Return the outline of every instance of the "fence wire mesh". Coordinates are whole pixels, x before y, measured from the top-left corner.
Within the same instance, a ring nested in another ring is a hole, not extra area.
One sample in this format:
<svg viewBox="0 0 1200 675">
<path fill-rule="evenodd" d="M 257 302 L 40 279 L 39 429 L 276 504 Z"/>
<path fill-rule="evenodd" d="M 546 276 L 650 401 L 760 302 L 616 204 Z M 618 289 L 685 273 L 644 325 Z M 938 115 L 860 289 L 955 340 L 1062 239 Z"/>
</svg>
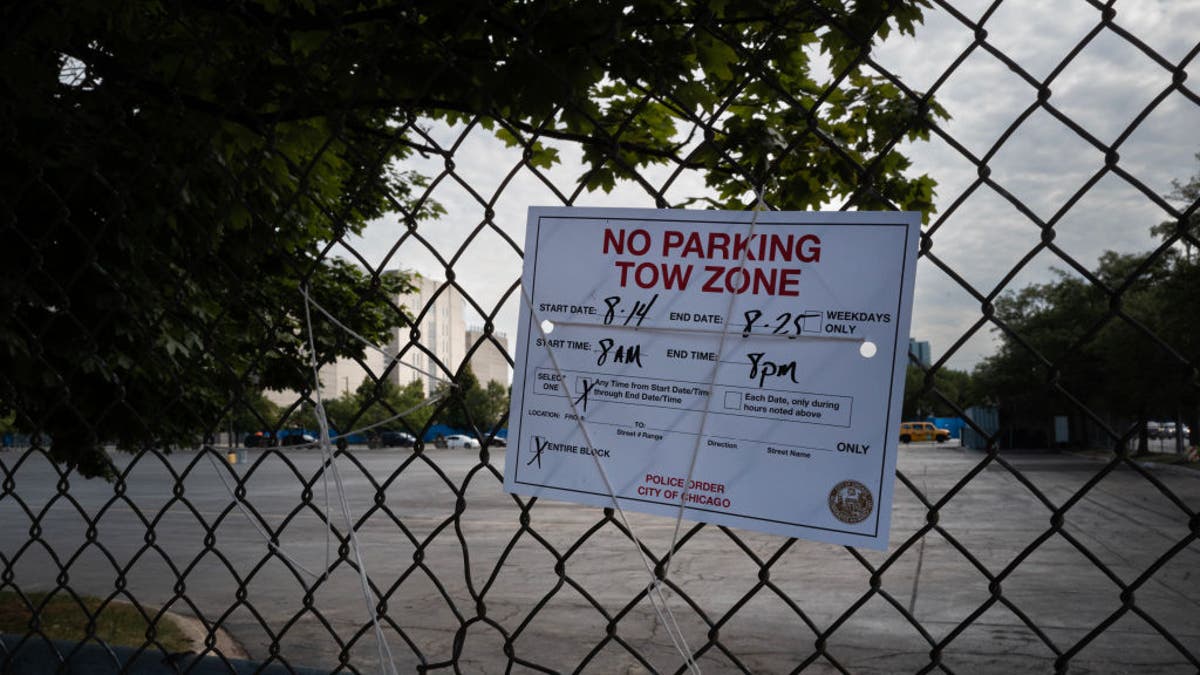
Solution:
<svg viewBox="0 0 1200 675">
<path fill-rule="evenodd" d="M 21 647 L 51 640 L 54 605 L 79 607 L 85 626 L 57 658 L 105 640 L 104 618 L 129 605 L 143 620 L 139 649 L 179 666 L 178 652 L 340 672 L 410 671 L 535 672 L 684 672 L 688 667 L 653 613 L 636 546 L 656 565 L 697 666 L 708 672 L 1090 671 L 1193 672 L 1200 670 L 1198 485 L 1194 474 L 1148 465 L 1135 449 L 1146 425 L 1111 411 L 1146 408 L 1137 387 L 1101 407 L 1084 378 L 1089 348 L 1117 329 L 1129 333 L 1129 362 L 1146 366 L 1193 419 L 1200 387 L 1197 333 L 1166 329 L 1136 299 L 1148 280 L 1198 247 L 1196 195 L 1168 185 L 1200 112 L 1194 74 L 1200 23 L 1161 26 L 1146 13 L 1092 0 L 1050 10 L 1016 2 L 852 5 L 815 0 L 728 8 L 644 2 L 627 7 L 468 3 L 454 16 L 407 6 L 273 9 L 273 3 L 156 9 L 137 21 L 118 11 L 103 32 L 30 43 L 49 19 L 32 9 L 9 16 L 5 87 L 19 94 L 20 66 L 52 73 L 41 108 L 3 104 L 11 163 L 5 168 L 3 401 L 27 431 L 0 458 L 0 617 L 19 622 L 0 646 L 0 671 L 9 672 Z M 759 190 L 770 208 L 925 208 L 917 305 L 945 303 L 950 344 L 935 362 L 914 361 L 910 388 L 962 417 L 984 446 L 977 451 L 905 450 L 900 462 L 891 547 L 879 554 L 692 523 L 670 548 L 672 522 L 634 516 L 640 540 L 612 512 L 508 496 L 501 491 L 504 414 L 483 414 L 460 396 L 476 353 L 509 353 L 504 329 L 518 308 L 524 205 L 750 206 Z M 1041 399 L 1113 452 L 1100 457 L 1012 454 L 1013 428 L 987 424 L 938 378 L 955 363 L 978 358 L 995 336 L 1023 362 Z M 413 435 L 411 447 L 342 444 L 329 456 L 314 446 L 237 448 L 246 432 L 281 432 L 318 401 L 350 393 L 329 364 L 351 357 L 366 383 L 335 423 L 356 431 L 378 425 Z M 1044 278 L 1047 266 L 1066 268 L 1095 300 L 1049 341 L 1006 308 L 1005 294 Z M 1113 207 L 1106 195 L 1167 229 L 1119 272 L 1096 272 L 1085 255 L 1144 240 L 1079 224 Z M 441 348 L 435 315 L 449 302 L 463 302 L 471 341 Z M 422 440 L 448 414 L 483 442 L 479 448 L 443 448 Z M 119 35 L 121 21 L 154 28 L 137 39 L 181 53 L 167 68 L 154 57 L 123 58 L 138 40 Z M 311 315 L 323 381 L 307 369 L 304 288 L 321 307 Z M 1098 107 L 1083 84 L 1106 76 L 1128 97 Z M 283 409 L 255 405 L 262 382 L 288 385 Z M 71 452 L 107 443 L 134 450 L 105 460 Z M 780 65 L 799 44 L 809 63 L 805 78 Z M 166 642 L 166 624 L 191 625 L 190 647 Z M 392 398 L 387 387 L 416 380 L 424 387 L 414 400 Z M 679 49 L 696 57 L 673 70 L 655 53 Z M 249 86 L 273 67 L 283 73 L 260 91 Z M 380 50 L 347 53 L 366 34 Z M 1012 36 L 1028 20 L 1060 22 Z M 1146 139 L 1165 125 L 1181 140 Z M 582 89 L 572 73 L 603 72 Z M 362 353 L 351 330 L 381 349 Z M 425 282 L 394 272 L 420 265 Z M 216 169 L 187 172 L 201 155 Z"/>
</svg>

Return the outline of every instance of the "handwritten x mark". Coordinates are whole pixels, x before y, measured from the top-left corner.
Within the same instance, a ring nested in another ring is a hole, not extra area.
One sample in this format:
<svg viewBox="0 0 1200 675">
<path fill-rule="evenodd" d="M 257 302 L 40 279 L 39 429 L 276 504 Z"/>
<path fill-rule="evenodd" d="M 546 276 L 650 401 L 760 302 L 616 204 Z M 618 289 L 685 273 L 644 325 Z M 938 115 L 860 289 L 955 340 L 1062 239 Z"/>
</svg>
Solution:
<svg viewBox="0 0 1200 675">
<path fill-rule="evenodd" d="M 583 391 L 580 395 L 574 402 L 577 405 L 582 405 L 583 412 L 586 412 L 589 398 L 589 394 L 591 390 L 595 385 L 596 381 L 583 379 Z"/>
<path fill-rule="evenodd" d="M 528 466 L 532 464 L 536 460 L 539 470 L 541 467 L 541 457 L 549 441 L 538 436 L 534 436 L 533 439 L 536 446 L 536 451 L 526 464 Z"/>
</svg>

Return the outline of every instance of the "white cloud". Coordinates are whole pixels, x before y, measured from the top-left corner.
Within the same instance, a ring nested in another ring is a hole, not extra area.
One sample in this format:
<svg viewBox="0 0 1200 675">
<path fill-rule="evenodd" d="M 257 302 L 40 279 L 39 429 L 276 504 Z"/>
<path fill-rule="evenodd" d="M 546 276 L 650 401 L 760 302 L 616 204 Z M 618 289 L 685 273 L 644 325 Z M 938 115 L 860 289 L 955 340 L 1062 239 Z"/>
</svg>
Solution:
<svg viewBox="0 0 1200 675">
<path fill-rule="evenodd" d="M 447 216 L 421 226 L 417 233 L 445 257 L 460 256 L 453 268 L 459 284 L 489 312 L 498 309 L 497 328 L 514 336 L 518 306 L 516 294 L 500 302 L 520 275 L 521 257 L 488 225 L 469 242 L 468 237 L 484 223 L 484 203 L 494 203 L 494 226 L 523 246 L 526 207 L 561 203 L 561 199 L 521 162 L 520 148 L 508 148 L 480 128 L 462 136 L 463 129 L 434 125 L 430 132 L 443 148 L 457 144 L 453 175 L 446 173 L 441 157 L 415 158 L 406 165 L 441 179 L 432 196 L 447 207 Z M 1110 172 L 1076 199 L 1076 194 L 1105 165 L 1104 155 L 1043 109 L 1024 120 L 988 160 L 993 180 L 1028 206 L 1041 219 L 1057 218 L 1055 244 L 1090 268 L 1103 250 L 1140 251 L 1153 246 L 1147 228 L 1165 218 L 1164 212 L 1121 176 Z M 1042 239 L 1039 227 L 988 186 L 979 186 L 952 214 L 948 211 L 978 181 L 975 167 L 946 141 L 935 138 L 932 142 L 903 145 L 917 172 L 937 178 L 939 223 L 932 252 L 985 295 Z M 1052 80 L 1050 104 L 1082 126 L 1102 144 L 1113 144 L 1171 82 L 1171 73 L 1107 27 Z M 943 129 L 979 158 L 987 155 L 1021 114 L 1037 100 L 1037 90 L 984 49 L 976 49 L 941 86 L 936 97 L 952 116 Z M 1008 0 L 986 19 L 987 40 L 1035 78 L 1048 77 L 1102 18 L 1100 11 L 1087 3 Z M 1170 191 L 1171 178 L 1186 178 L 1200 170 L 1192 156 L 1199 150 L 1200 106 L 1174 92 L 1152 109 L 1121 142 L 1119 167 L 1159 195 Z M 915 90 L 928 90 L 975 39 L 971 29 L 946 11 L 932 8 L 914 38 L 898 37 L 874 51 L 873 57 Z M 937 359 L 981 317 L 980 302 L 928 260 L 918 270 L 913 336 L 931 341 Z M 1179 60 L 1195 47 L 1200 31 L 1200 3 L 1147 0 L 1117 3 L 1116 24 L 1138 36 L 1169 60 Z M 350 244 L 376 266 L 407 231 L 394 217 L 373 224 Z M 426 245 L 411 237 L 402 242 L 386 266 L 411 268 L 436 279 L 445 278 L 445 269 Z M 625 182 L 611 194 L 582 192 L 575 204 L 653 207 L 655 199 L 639 185 Z M 542 173 L 565 196 L 575 195 L 580 168 L 579 150 L 559 143 L 562 163 Z M 986 329 L 974 334 L 948 362 L 954 367 L 969 368 L 995 348 L 992 333 Z M 1050 279 L 1050 268 L 1067 266 L 1052 252 L 1042 251 L 1006 287 Z M 677 178 L 667 193 L 670 202 L 705 193 L 701 176 L 687 172 Z M 991 2 L 956 2 L 967 19 L 977 22 Z M 643 173 L 657 189 L 670 179 L 674 167 L 658 167 Z M 478 199 L 456 181 L 455 175 L 476 190 Z M 483 322 L 468 310 L 468 324 Z M 1200 79 L 1194 60 L 1189 71 Z"/>
<path fill-rule="evenodd" d="M 1111 172 L 1071 201 L 1104 164 L 1104 155 L 1044 110 L 1024 120 L 988 162 L 992 179 L 1043 219 L 1058 218 L 1054 243 L 1089 268 L 1104 250 L 1141 251 L 1154 246 L 1147 229 L 1166 215 L 1125 179 Z M 1137 117 L 1171 83 L 1171 73 L 1115 33 L 1105 28 L 1052 80 L 1050 102 L 1104 144 L 1112 144 L 1132 124 L 1137 124 L 1119 148 L 1119 167 L 1158 195 L 1169 191 L 1171 179 L 1194 175 L 1198 169 L 1192 156 L 1200 146 L 1188 129 L 1200 128 L 1200 107 L 1174 92 L 1138 122 Z M 916 169 L 939 179 L 938 206 L 944 220 L 934 236 L 933 252 L 980 291 L 987 294 L 1040 241 L 1041 233 L 1034 223 L 987 186 L 978 187 L 951 215 L 944 215 L 977 182 L 976 168 L 948 143 L 938 140 L 904 146 Z M 1037 90 L 993 56 L 977 49 L 943 84 L 936 96 L 954 118 L 943 127 L 972 153 L 982 157 L 1037 98 Z M 1006 2 L 986 21 L 989 41 L 1036 78 L 1048 77 L 1101 18 L 1098 10 L 1084 3 L 1028 2 Z M 948 348 L 981 317 L 980 304 L 945 273 L 928 263 L 919 269 L 913 335 L 932 341 L 935 353 Z M 974 37 L 969 27 L 943 13 L 931 14 L 915 38 L 890 44 L 876 56 L 890 58 L 896 70 L 927 88 Z M 1194 48 L 1200 25 L 1195 3 L 1118 3 L 1117 23 L 1141 35 L 1151 48 L 1176 58 Z M 1005 288 L 1050 279 L 1050 268 L 1067 268 L 1065 261 L 1045 250 L 1027 263 Z M 975 335 L 949 363 L 957 367 L 970 367 L 994 347 L 989 333 Z"/>
</svg>

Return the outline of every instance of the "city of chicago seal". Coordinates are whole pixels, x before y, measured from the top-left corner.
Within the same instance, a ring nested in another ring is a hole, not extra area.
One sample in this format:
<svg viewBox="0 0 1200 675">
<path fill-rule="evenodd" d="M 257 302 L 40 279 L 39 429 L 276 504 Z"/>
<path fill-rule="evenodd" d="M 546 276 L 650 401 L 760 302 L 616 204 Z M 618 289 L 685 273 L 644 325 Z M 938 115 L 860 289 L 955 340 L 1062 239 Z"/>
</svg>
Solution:
<svg viewBox="0 0 1200 675">
<path fill-rule="evenodd" d="M 858 523 L 866 519 L 873 512 L 874 502 L 872 494 L 864 484 L 854 480 L 844 480 L 836 485 L 829 494 L 828 503 L 830 510 L 837 519 L 845 523 L 852 524 Z"/>
</svg>

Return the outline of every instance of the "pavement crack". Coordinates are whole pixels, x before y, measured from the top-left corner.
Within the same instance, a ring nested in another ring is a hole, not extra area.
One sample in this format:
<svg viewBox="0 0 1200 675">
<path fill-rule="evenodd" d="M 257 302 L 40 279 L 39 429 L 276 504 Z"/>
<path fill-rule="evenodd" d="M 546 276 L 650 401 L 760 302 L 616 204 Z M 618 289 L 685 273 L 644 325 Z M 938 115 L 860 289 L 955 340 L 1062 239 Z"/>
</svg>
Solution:
<svg viewBox="0 0 1200 675">
<path fill-rule="evenodd" d="M 913 583 L 908 610 L 909 614 L 915 616 L 914 611 L 919 589 L 919 581 L 923 563 L 924 554 L 928 533 L 921 537 L 918 549 L 918 557 L 913 578 Z M 927 479 L 928 467 L 926 466 L 923 474 L 922 483 L 922 494 L 928 494 Z"/>
</svg>

